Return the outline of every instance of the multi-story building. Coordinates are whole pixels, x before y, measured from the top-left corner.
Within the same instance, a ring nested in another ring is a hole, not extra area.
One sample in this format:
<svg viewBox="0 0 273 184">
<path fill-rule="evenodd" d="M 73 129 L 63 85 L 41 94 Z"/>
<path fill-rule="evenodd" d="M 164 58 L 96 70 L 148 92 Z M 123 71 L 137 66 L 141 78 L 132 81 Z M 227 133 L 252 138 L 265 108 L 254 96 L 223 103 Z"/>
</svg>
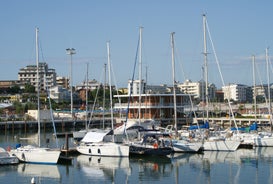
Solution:
<svg viewBox="0 0 273 184">
<path fill-rule="evenodd" d="M 54 100 L 57 103 L 65 102 L 69 102 L 70 100 L 70 95 L 71 95 L 70 91 L 66 88 L 65 88 L 62 86 L 54 86 L 49 89 L 49 94 L 50 98 Z"/>
<path fill-rule="evenodd" d="M 93 91 L 91 90 L 95 90 L 103 86 L 102 84 L 97 81 L 98 80 L 92 79 L 94 80 L 89 80 L 87 85 L 86 82 L 87 81 L 85 81 L 80 84 L 76 86 L 76 91 L 83 90 L 81 89 L 86 89 L 87 86 L 88 88 L 88 90 Z M 105 87 L 108 88 L 110 87 L 106 85 Z"/>
<path fill-rule="evenodd" d="M 4 81 L 0 81 L 0 87 L 1 89 L 6 88 L 11 88 L 11 87 L 16 85 L 20 85 L 20 82 L 17 80 L 2 80 Z"/>
<path fill-rule="evenodd" d="M 180 89 L 183 93 L 193 95 L 195 99 L 198 99 L 204 101 L 205 99 L 206 90 L 205 92 L 206 84 L 203 80 L 196 82 L 192 82 L 191 80 L 187 80 L 183 83 L 177 84 L 178 88 L 180 88 Z M 209 100 L 212 100 L 216 98 L 216 86 L 213 84 L 208 84 L 208 96 Z"/>
<path fill-rule="evenodd" d="M 40 90 L 45 90 L 50 88 L 51 87 L 56 85 L 56 74 L 55 69 L 51 69 L 49 68 L 47 63 L 39 63 L 39 74 Z M 29 65 L 25 67 L 20 69 L 18 73 L 18 80 L 20 81 L 21 85 L 28 83 L 34 86 L 37 92 L 37 66 L 35 65 Z"/>
<path fill-rule="evenodd" d="M 144 81 L 142 81 L 142 85 L 141 95 L 139 92 L 139 79 L 132 82 L 130 80 L 128 83 L 128 94 L 118 95 L 113 96 L 119 98 L 126 98 L 126 102 L 130 94 L 130 102 L 124 103 L 116 103 L 114 108 L 121 110 L 127 109 L 129 106 L 128 113 L 128 118 L 131 119 L 138 119 L 136 118 L 145 119 L 153 119 L 157 121 L 165 122 L 169 122 L 173 121 L 174 115 L 174 103 L 173 88 L 164 85 L 154 87 L 146 85 Z M 189 95 L 181 93 L 177 87 L 176 97 L 177 117 L 178 122 L 185 121 L 184 106 L 190 104 Z M 158 89 L 158 91 L 154 91 L 153 89 Z M 138 100 L 141 99 L 141 102 Z M 130 92 L 131 89 L 133 90 Z M 132 88 L 131 87 L 132 84 Z"/>
<path fill-rule="evenodd" d="M 230 84 L 226 86 L 221 87 L 224 94 L 224 99 L 227 100 L 227 99 L 232 100 L 238 102 L 247 102 L 252 101 L 252 91 L 251 87 L 247 86 L 248 85 L 236 84 Z"/>
<path fill-rule="evenodd" d="M 254 87 L 252 87 L 253 93 L 253 99 L 256 96 L 257 99 L 264 101 L 269 100 L 269 96 L 271 101 L 272 101 L 273 97 L 273 87 L 271 83 L 270 88 L 270 90 L 268 90 L 268 85 L 257 85 Z M 270 92 L 270 96 L 268 95 Z"/>
<path fill-rule="evenodd" d="M 56 79 L 56 84 L 57 86 L 61 86 L 67 89 L 69 88 L 69 83 L 70 85 L 69 80 L 69 78 L 65 77 L 57 76 Z"/>
</svg>

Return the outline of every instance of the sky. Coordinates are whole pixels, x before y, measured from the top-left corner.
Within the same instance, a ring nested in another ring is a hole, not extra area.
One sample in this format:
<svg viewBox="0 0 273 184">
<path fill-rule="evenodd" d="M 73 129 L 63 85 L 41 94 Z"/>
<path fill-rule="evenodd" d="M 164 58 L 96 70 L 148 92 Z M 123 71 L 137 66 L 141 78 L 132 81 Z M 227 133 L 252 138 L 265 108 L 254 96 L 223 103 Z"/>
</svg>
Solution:
<svg viewBox="0 0 273 184">
<path fill-rule="evenodd" d="M 127 87 L 127 82 L 134 75 L 134 79 L 138 78 L 138 65 L 134 71 L 135 58 L 137 50 L 139 35 L 139 28 L 142 27 L 142 79 L 146 80 L 148 85 L 172 84 L 172 66 L 170 34 L 174 31 L 175 53 L 175 75 L 176 81 L 183 82 L 188 79 L 194 82 L 203 79 L 202 68 L 204 64 L 203 21 L 202 15 L 206 14 L 208 30 L 207 36 L 208 68 L 208 83 L 214 83 L 218 89 L 230 83 L 253 85 L 252 64 L 251 55 L 255 56 L 256 83 L 266 83 L 267 75 L 266 70 L 265 49 L 269 48 L 268 54 L 271 61 L 271 48 L 273 44 L 273 1 L 225 0 L 197 0 L 193 1 L 179 0 L 84 0 L 77 1 L 67 0 L 50 0 L 46 1 L 36 0 L 2 0 L 0 8 L 0 80 L 17 80 L 19 70 L 29 65 L 35 65 L 35 28 L 39 27 L 39 42 L 40 62 L 46 62 L 50 68 L 55 69 L 58 76 L 70 77 L 70 56 L 66 54 L 66 48 L 76 48 L 76 54 L 72 56 L 73 85 L 77 85 L 85 80 L 88 68 L 88 78 L 104 82 L 104 65 L 107 61 L 107 51 L 106 42 L 110 42 L 110 55 L 112 67 L 112 83 L 120 87 Z"/>
</svg>

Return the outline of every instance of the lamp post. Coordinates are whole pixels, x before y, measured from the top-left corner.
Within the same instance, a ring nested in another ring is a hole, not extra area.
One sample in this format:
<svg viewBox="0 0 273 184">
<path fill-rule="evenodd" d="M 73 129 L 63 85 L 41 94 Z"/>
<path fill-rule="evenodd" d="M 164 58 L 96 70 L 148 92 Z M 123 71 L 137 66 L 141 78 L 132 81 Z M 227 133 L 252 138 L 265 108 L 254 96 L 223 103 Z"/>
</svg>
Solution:
<svg viewBox="0 0 273 184">
<path fill-rule="evenodd" d="M 67 48 L 66 51 L 67 54 L 70 55 L 70 82 L 71 98 L 71 116 L 73 120 L 73 87 L 72 72 L 72 55 L 75 54 L 76 54 L 76 52 L 74 48 Z"/>
</svg>

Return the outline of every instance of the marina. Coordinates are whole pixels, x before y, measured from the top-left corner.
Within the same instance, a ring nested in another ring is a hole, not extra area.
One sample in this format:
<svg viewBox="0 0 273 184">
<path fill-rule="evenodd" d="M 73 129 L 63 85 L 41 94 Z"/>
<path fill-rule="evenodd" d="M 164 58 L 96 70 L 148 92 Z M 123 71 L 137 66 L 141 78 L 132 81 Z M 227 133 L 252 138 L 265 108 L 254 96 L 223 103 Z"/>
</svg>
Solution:
<svg viewBox="0 0 273 184">
<path fill-rule="evenodd" d="M 118 157 L 102 157 L 77 154 L 70 155 L 72 162 L 68 164 L 59 163 L 56 165 L 32 164 L 21 163 L 14 165 L 6 165 L 0 167 L 0 171 L 1 175 L 0 180 L 1 183 L 29 183 L 33 177 L 37 183 L 102 183 L 149 183 L 153 182 L 160 183 L 248 183 L 271 183 L 273 179 L 272 175 L 273 167 L 273 147 L 258 147 L 253 149 L 239 149 L 233 152 L 209 151 L 205 151 L 202 153 L 176 153 L 167 157 L 157 156 L 140 156 Z M 17 132 L 15 137 L 10 131 L 9 135 L 0 135 L 0 145 L 5 148 L 9 145 L 14 145 L 19 141 L 18 137 L 23 134 Z M 51 132 L 44 132 L 42 135 L 42 143 L 46 143 L 45 138 L 50 138 L 49 146 L 55 142 Z M 70 147 L 73 148 L 74 143 L 72 138 L 68 138 Z M 65 138 L 59 138 L 60 145 L 65 145 Z M 32 133 L 27 133 L 28 138 L 34 135 Z M 22 141 L 22 143 L 26 142 L 27 140 Z"/>
<path fill-rule="evenodd" d="M 141 0 L 135 3 L 99 2 L 69 3 L 54 2 L 54 7 L 49 3 L 4 3 L 1 13 L 3 18 L 1 63 L 0 92 L 0 183 L 62 184 L 75 183 L 110 183 L 141 183 L 177 184 L 184 183 L 209 184 L 266 183 L 273 184 L 273 115 L 272 110 L 273 86 L 270 75 L 273 72 L 269 47 L 271 31 L 270 24 L 264 29 L 271 16 L 270 3 L 260 7 L 255 3 L 238 2 L 234 3 L 198 2 L 148 2 Z M 33 36 L 35 24 L 35 54 L 31 53 Z M 213 30 L 208 27 L 207 14 L 210 18 Z M 137 24 L 139 31 L 137 35 L 135 29 Z"/>
</svg>

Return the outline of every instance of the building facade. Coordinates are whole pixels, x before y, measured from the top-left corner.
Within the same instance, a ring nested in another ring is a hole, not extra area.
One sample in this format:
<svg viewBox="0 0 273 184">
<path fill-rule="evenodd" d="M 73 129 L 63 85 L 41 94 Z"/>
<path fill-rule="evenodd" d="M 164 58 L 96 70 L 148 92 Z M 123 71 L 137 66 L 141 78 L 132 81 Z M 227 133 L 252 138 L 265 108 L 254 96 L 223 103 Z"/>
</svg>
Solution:
<svg viewBox="0 0 273 184">
<path fill-rule="evenodd" d="M 232 100 L 238 102 L 252 102 L 253 97 L 252 94 L 252 88 L 246 85 L 238 84 L 230 84 L 225 86 L 224 87 L 223 85 L 222 90 L 224 94 L 224 99 L 227 100 Z"/>
<path fill-rule="evenodd" d="M 69 78 L 65 77 L 57 76 L 56 79 L 56 84 L 57 86 L 61 86 L 67 89 L 69 89 L 70 82 Z"/>
<path fill-rule="evenodd" d="M 62 86 L 54 86 L 50 88 L 49 89 L 49 94 L 50 98 L 54 100 L 56 103 L 69 102 L 70 100 L 71 93 L 70 92 L 67 88 L 65 88 Z"/>
<path fill-rule="evenodd" d="M 85 81 L 80 84 L 76 86 L 76 91 L 77 91 L 88 88 L 89 92 L 90 91 L 96 90 L 101 87 L 102 88 L 103 88 L 103 84 L 99 83 L 97 80 L 93 79 L 94 80 L 89 80 L 87 84 L 86 81 Z M 105 85 L 105 87 L 109 89 L 109 85 Z"/>
<path fill-rule="evenodd" d="M 177 84 L 177 86 L 183 93 L 192 95 L 196 99 L 198 99 L 202 101 L 205 101 L 205 97 L 206 93 L 205 88 L 206 90 L 206 83 L 203 81 L 202 80 L 197 82 L 192 82 L 191 80 L 187 80 L 183 83 Z M 216 97 L 216 86 L 213 84 L 208 84 L 208 97 L 210 101 L 215 99 Z"/>
<path fill-rule="evenodd" d="M 49 68 L 47 63 L 39 63 L 39 81 L 37 81 L 37 66 L 35 65 L 29 65 L 25 67 L 20 69 L 18 73 L 18 80 L 20 81 L 21 85 L 28 83 L 34 86 L 35 86 L 35 90 L 37 91 L 37 82 L 41 83 L 40 84 L 40 90 L 44 91 L 49 88 L 56 85 L 56 74 L 55 69 L 51 69 Z"/>
<path fill-rule="evenodd" d="M 131 95 L 130 93 L 122 95 L 115 95 L 114 98 L 124 98 L 126 99 L 121 101 L 126 101 L 130 100 L 129 104 L 128 103 L 116 103 L 114 106 L 115 109 L 120 110 L 126 110 L 129 106 L 128 113 L 128 119 L 153 119 L 165 123 L 173 122 L 174 118 L 174 98 L 172 88 L 164 85 L 155 87 L 149 86 L 143 84 L 143 93 L 139 94 L 139 80 L 134 81 L 128 81 L 128 93 L 132 88 Z M 189 94 L 182 94 L 177 87 L 176 97 L 177 117 L 178 122 L 185 122 L 184 106 L 190 104 Z M 151 90 L 153 89 L 158 89 L 158 91 Z M 133 86 L 131 89 L 131 85 Z"/>
<path fill-rule="evenodd" d="M 0 87 L 1 89 L 6 88 L 10 88 L 16 85 L 19 85 L 20 87 L 20 81 L 16 80 L 2 80 L 4 81 L 0 81 Z"/>
</svg>

